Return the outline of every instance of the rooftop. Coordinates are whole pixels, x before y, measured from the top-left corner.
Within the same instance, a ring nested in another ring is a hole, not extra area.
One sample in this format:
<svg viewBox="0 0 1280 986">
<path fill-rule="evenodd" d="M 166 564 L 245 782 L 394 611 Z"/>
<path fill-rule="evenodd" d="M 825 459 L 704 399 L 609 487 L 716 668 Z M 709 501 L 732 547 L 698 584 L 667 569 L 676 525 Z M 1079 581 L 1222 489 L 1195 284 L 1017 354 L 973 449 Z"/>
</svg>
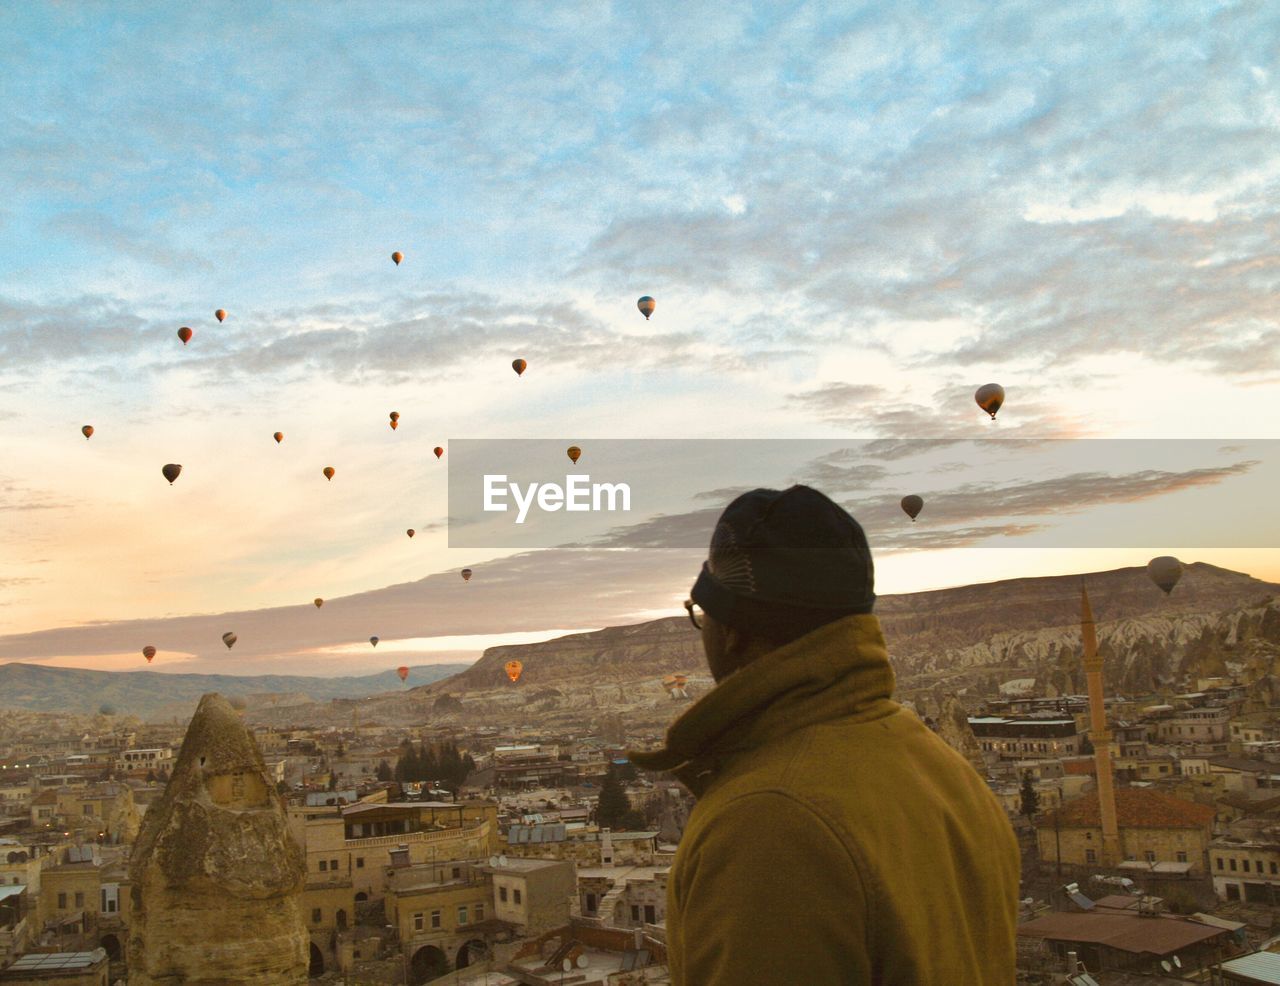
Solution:
<svg viewBox="0 0 1280 986">
<path fill-rule="evenodd" d="M 1121 828 L 1147 828 L 1160 829 L 1179 828 L 1206 829 L 1212 824 L 1216 813 L 1214 807 L 1172 797 L 1149 789 L 1130 787 L 1119 787 L 1114 790 L 1118 823 Z M 1101 826 L 1098 792 L 1091 792 L 1066 804 L 1037 823 L 1038 828 L 1052 828 L 1056 823 L 1064 827 L 1096 828 Z"/>
<path fill-rule="evenodd" d="M 100 948 L 90 952 L 29 953 L 19 958 L 5 970 L 6 973 L 39 971 L 43 972 L 88 969 L 98 963 L 106 960 L 106 952 Z"/>
<path fill-rule="evenodd" d="M 1230 933 L 1225 930 L 1180 918 L 1167 916 L 1147 917 L 1110 912 L 1106 913 L 1091 912 L 1087 913 L 1058 912 L 1018 925 L 1018 936 L 1040 938 L 1057 941 L 1087 943 L 1140 955 L 1165 956 Z"/>
</svg>

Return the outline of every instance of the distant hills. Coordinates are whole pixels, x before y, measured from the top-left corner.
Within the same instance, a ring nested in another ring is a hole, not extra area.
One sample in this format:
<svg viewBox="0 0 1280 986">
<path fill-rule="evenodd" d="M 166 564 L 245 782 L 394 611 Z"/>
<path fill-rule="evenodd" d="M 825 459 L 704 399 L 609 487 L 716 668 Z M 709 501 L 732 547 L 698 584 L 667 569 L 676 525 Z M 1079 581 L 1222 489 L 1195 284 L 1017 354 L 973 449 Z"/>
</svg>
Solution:
<svg viewBox="0 0 1280 986">
<path fill-rule="evenodd" d="M 250 676 L 168 673 L 148 671 L 110 672 L 17 663 L 0 665 L 0 709 L 81 713 L 96 713 L 104 703 L 113 706 L 118 714 L 154 719 L 190 715 L 201 695 L 215 690 L 227 697 L 243 697 L 250 708 L 356 698 L 429 684 L 467 669 L 466 663 L 412 666 L 407 682 L 402 684 L 394 670 L 356 677 L 319 677 L 274 675 Z"/>
</svg>

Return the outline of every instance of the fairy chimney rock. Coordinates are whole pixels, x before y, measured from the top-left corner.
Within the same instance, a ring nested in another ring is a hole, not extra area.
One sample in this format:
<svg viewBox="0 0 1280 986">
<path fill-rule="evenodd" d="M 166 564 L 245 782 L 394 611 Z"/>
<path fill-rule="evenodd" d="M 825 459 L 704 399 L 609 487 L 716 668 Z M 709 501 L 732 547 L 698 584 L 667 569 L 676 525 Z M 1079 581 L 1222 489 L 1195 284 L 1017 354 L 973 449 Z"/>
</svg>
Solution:
<svg viewBox="0 0 1280 986">
<path fill-rule="evenodd" d="M 260 749 L 234 708 L 217 693 L 204 695 L 189 725 L 178 759 L 162 796 L 147 810 L 131 860 L 132 906 L 129 957 L 131 986 L 211 986 L 216 983 L 250 982 L 264 986 L 304 984 L 307 979 L 309 942 L 301 909 L 306 866 L 300 849 L 290 836 L 282 800 L 268 780 Z"/>
</svg>

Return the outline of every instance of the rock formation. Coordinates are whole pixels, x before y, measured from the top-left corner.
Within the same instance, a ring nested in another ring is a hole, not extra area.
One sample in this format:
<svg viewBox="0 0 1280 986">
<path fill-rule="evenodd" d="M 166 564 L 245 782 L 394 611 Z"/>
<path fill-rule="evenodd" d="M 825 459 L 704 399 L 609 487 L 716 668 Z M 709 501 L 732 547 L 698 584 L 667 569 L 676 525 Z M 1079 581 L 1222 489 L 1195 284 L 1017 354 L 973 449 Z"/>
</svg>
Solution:
<svg viewBox="0 0 1280 986">
<path fill-rule="evenodd" d="M 282 802 L 268 780 L 258 745 L 230 704 L 216 693 L 204 695 L 189 727 L 164 795 L 147 810 L 131 861 L 132 903 L 129 956 L 130 986 L 208 986 L 232 983 L 297 986 L 307 981 L 308 941 L 301 907 L 306 867 L 300 850 L 289 834 Z"/>
<path fill-rule="evenodd" d="M 939 714 L 936 724 L 936 732 L 949 745 L 968 760 L 980 774 L 985 776 L 987 770 L 980 744 L 968 722 L 969 712 L 955 695 L 947 694 L 942 700 Z"/>
</svg>

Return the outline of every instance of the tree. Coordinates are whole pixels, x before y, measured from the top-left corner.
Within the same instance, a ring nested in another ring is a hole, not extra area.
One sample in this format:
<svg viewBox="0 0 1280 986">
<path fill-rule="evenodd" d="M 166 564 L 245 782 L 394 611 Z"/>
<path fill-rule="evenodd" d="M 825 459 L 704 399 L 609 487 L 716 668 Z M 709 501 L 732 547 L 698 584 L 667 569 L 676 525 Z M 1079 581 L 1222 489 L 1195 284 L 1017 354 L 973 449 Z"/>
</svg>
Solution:
<svg viewBox="0 0 1280 986">
<path fill-rule="evenodd" d="M 1034 785 L 1034 781 L 1030 769 L 1023 772 L 1020 794 L 1021 793 L 1020 814 L 1029 820 L 1033 819 L 1040 809 L 1040 796 Z"/>
<path fill-rule="evenodd" d="M 632 810 L 623 785 L 612 762 L 606 772 L 597 802 L 596 821 L 600 827 L 621 828 L 624 817 Z"/>
<path fill-rule="evenodd" d="M 1079 749 L 1080 755 L 1090 755 L 1094 754 L 1095 750 L 1090 738 L 1088 735 L 1082 735 Z"/>
<path fill-rule="evenodd" d="M 379 762 L 376 769 L 376 779 L 380 781 L 392 781 L 394 776 L 393 770 L 385 759 Z"/>
</svg>

